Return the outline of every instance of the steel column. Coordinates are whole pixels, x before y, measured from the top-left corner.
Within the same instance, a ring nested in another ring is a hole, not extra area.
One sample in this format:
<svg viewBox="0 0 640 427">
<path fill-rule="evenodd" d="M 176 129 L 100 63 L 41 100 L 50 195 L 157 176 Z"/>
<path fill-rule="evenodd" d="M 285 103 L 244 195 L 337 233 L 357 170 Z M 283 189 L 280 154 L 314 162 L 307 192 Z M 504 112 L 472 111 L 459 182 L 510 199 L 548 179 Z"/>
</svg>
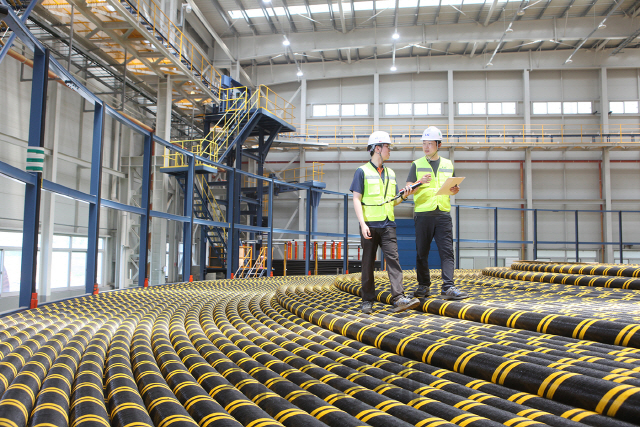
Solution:
<svg viewBox="0 0 640 427">
<path fill-rule="evenodd" d="M 36 185 L 25 183 L 25 195 L 20 287 L 19 302 L 19 307 L 29 307 L 32 297 L 36 292 L 37 260 L 42 174 L 41 172 L 32 172 L 36 177 Z M 44 147 L 44 139 L 49 63 L 49 50 L 42 51 L 35 49 L 34 56 L 32 88 L 28 143 L 28 147 Z"/>
<path fill-rule="evenodd" d="M 306 241 L 305 266 L 305 274 L 309 274 L 310 268 L 309 256 L 311 250 L 310 246 L 311 240 L 311 193 L 312 191 L 310 187 L 308 190 L 307 188 L 306 213 Z"/>
<path fill-rule="evenodd" d="M 143 162 L 141 206 L 145 210 L 145 214 L 140 217 L 140 234 L 138 276 L 138 286 L 144 286 L 149 274 L 148 267 L 149 237 L 149 223 L 151 216 L 150 196 L 151 174 L 153 134 L 149 133 L 144 136 L 144 147 Z"/>
<path fill-rule="evenodd" d="M 200 280 L 205 280 L 206 276 L 207 260 L 207 232 L 208 226 L 200 225 L 201 234 L 200 243 Z"/>
<path fill-rule="evenodd" d="M 623 236 L 622 215 L 622 211 L 619 211 L 618 216 L 619 216 L 618 221 L 619 219 L 619 242 L 620 260 L 621 265 L 623 262 Z"/>
<path fill-rule="evenodd" d="M 192 243 L 193 221 L 193 202 L 195 173 L 195 157 L 191 156 L 188 160 L 189 160 L 187 179 L 185 186 L 184 216 L 190 219 L 189 221 L 184 223 L 183 228 L 183 281 L 188 281 L 191 274 L 192 256 Z"/>
<path fill-rule="evenodd" d="M 86 293 L 92 293 L 97 282 L 97 267 L 101 198 L 102 170 L 102 165 L 104 134 L 105 108 L 102 103 L 96 103 L 94 107 L 94 119 L 91 167 L 90 188 L 90 194 L 96 198 L 94 203 L 89 204 L 88 233 L 88 244 L 86 265 L 85 288 Z"/>
<path fill-rule="evenodd" d="M 273 208 L 274 186 L 273 181 L 269 181 L 269 189 L 268 198 L 269 196 L 268 205 L 268 226 L 270 230 L 268 235 L 267 252 L 267 275 L 270 276 L 272 271 L 272 264 L 273 242 L 273 214 L 272 216 Z"/>
<path fill-rule="evenodd" d="M 234 238 L 235 232 L 235 208 L 234 194 L 235 188 L 235 170 L 227 170 L 227 209 L 226 213 L 229 223 L 229 227 L 227 231 L 226 270 L 227 268 L 226 276 L 227 280 L 231 278 L 234 272 L 233 267 L 233 254 L 236 246 Z"/>
</svg>

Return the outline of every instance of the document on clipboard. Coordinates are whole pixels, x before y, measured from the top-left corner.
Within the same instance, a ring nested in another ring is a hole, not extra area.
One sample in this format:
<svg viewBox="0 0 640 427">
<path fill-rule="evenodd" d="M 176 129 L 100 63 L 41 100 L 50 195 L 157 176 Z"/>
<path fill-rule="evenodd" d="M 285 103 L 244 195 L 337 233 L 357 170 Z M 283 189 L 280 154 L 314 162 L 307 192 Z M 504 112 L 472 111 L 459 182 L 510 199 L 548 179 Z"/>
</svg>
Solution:
<svg viewBox="0 0 640 427">
<path fill-rule="evenodd" d="M 460 184 L 465 178 L 466 177 L 450 177 L 444 182 L 442 186 L 436 193 L 436 195 L 453 195 L 453 193 L 451 193 L 450 188 Z"/>
</svg>

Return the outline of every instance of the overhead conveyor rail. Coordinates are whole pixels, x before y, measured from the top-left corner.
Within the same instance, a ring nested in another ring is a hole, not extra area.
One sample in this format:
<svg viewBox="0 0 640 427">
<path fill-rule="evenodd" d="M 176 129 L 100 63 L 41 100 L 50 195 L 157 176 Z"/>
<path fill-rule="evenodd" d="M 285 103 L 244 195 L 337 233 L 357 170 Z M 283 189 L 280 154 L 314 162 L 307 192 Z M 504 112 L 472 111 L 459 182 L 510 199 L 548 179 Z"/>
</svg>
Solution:
<svg viewBox="0 0 640 427">
<path fill-rule="evenodd" d="M 314 277 L 256 278 L 184 283 L 98 294 L 59 302 L 0 318 L 0 422 L 15 427 L 44 424 L 55 425 L 158 426 L 170 420 L 183 426 L 346 427 L 472 426 L 634 427 L 640 414 L 640 290 L 572 285 L 495 278 L 476 270 L 458 270 L 454 279 L 471 297 L 462 301 L 446 301 L 434 296 L 422 299 L 419 308 L 403 313 L 392 313 L 387 274 L 375 273 L 376 299 L 371 316 L 360 313 L 360 274 Z M 536 263 L 519 261 L 518 269 L 530 264 L 546 270 L 588 268 L 591 274 L 625 271 L 633 276 L 640 275 L 640 266 Z M 404 286 L 409 293 L 417 288 L 416 272 L 404 271 Z M 438 269 L 432 272 L 432 290 L 436 295 L 442 283 Z"/>
</svg>

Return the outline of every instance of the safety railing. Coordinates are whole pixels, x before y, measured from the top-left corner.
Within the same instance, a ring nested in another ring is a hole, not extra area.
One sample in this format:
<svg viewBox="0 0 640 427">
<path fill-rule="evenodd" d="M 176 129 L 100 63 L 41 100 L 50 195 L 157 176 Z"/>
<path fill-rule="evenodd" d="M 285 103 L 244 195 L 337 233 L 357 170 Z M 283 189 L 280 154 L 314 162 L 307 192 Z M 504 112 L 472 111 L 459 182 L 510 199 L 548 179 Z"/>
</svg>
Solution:
<svg viewBox="0 0 640 427">
<path fill-rule="evenodd" d="M 205 176 L 200 174 L 195 177 L 200 186 L 204 198 L 207 206 L 211 206 L 212 210 L 211 214 L 214 221 L 221 222 L 226 222 L 226 221 L 221 208 L 212 192 L 211 188 L 208 184 Z M 226 242 L 227 236 L 227 232 L 223 229 L 224 242 Z"/>
<path fill-rule="evenodd" d="M 221 102 L 226 112 L 234 113 L 228 117 L 224 117 L 216 124 L 205 138 L 190 140 L 171 141 L 173 144 L 190 151 L 197 155 L 215 162 L 219 160 L 220 156 L 236 136 L 248 119 L 250 113 L 258 108 L 262 108 L 290 123 L 293 119 L 293 106 L 266 86 L 262 85 L 248 98 L 246 88 L 221 89 L 221 93 L 227 98 Z M 164 154 L 164 167 L 186 167 L 186 157 L 179 153 Z M 195 165 L 203 164 L 200 162 Z"/>
<path fill-rule="evenodd" d="M 252 256 L 253 250 L 252 246 L 248 245 L 243 245 L 239 247 L 239 266 L 235 273 L 235 277 L 244 277 L 247 272 L 251 269 L 252 265 L 252 260 L 253 260 Z"/>
<path fill-rule="evenodd" d="M 592 143 L 640 143 L 640 124 L 583 124 L 579 125 L 567 124 L 498 124 L 442 125 L 434 124 L 442 131 L 444 142 L 451 144 L 469 144 L 480 143 L 508 145 L 513 144 L 529 145 L 533 144 Z M 308 141 L 321 143 L 353 145 L 366 145 L 369 136 L 374 130 L 373 125 L 321 125 L 307 124 L 303 126 L 298 124 L 296 133 L 281 134 L 280 138 L 301 139 Z M 374 129 L 389 132 L 393 144 L 420 144 L 423 130 L 431 124 L 425 124 L 379 126 Z"/>
<path fill-rule="evenodd" d="M 324 169 L 324 163 L 314 162 L 312 164 L 302 167 L 283 170 L 275 174 L 278 179 L 282 181 L 300 183 L 298 182 L 315 181 L 323 182 L 324 174 L 323 167 Z M 253 187 L 257 185 L 257 178 L 249 176 L 244 176 L 242 183 L 243 187 Z M 265 172 L 263 176 L 267 177 L 272 174 L 269 172 Z"/>
<path fill-rule="evenodd" d="M 260 85 L 249 99 L 247 95 L 248 91 L 246 87 L 237 88 L 239 87 L 221 89 L 221 98 L 224 99 L 223 106 L 225 111 L 230 112 L 252 108 L 263 108 L 288 123 L 293 125 L 295 106 L 280 96 L 266 85 Z M 255 100 L 255 103 L 250 100 Z"/>
<path fill-rule="evenodd" d="M 119 0 L 130 13 L 135 16 L 138 23 L 152 33 L 157 40 L 192 73 L 195 78 L 199 78 L 202 84 L 208 88 L 214 95 L 218 96 L 221 84 L 221 76 L 208 60 L 203 52 L 189 40 L 177 25 L 173 23 L 153 0 Z"/>
</svg>

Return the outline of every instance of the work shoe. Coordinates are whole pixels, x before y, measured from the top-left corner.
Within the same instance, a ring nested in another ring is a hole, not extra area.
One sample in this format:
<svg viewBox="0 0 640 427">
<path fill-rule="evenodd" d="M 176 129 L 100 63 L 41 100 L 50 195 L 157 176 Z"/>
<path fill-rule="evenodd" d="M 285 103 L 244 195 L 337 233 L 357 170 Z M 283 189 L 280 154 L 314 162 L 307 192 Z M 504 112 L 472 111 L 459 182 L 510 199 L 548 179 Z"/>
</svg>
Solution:
<svg viewBox="0 0 640 427">
<path fill-rule="evenodd" d="M 372 312 L 373 302 L 369 301 L 366 301 L 361 304 L 361 310 L 363 314 L 371 314 Z"/>
<path fill-rule="evenodd" d="M 419 285 L 413 295 L 416 298 L 425 298 L 430 296 L 430 291 L 428 286 L 425 286 Z"/>
<path fill-rule="evenodd" d="M 420 301 L 416 298 L 409 298 L 403 295 L 402 295 L 393 302 L 394 309 L 391 311 L 395 312 L 399 312 L 414 308 L 420 305 Z"/>
<path fill-rule="evenodd" d="M 441 293 L 442 298 L 448 300 L 459 300 L 464 299 L 469 297 L 468 293 L 465 292 L 460 290 L 454 286 L 452 286 L 447 291 L 443 290 Z"/>
</svg>

